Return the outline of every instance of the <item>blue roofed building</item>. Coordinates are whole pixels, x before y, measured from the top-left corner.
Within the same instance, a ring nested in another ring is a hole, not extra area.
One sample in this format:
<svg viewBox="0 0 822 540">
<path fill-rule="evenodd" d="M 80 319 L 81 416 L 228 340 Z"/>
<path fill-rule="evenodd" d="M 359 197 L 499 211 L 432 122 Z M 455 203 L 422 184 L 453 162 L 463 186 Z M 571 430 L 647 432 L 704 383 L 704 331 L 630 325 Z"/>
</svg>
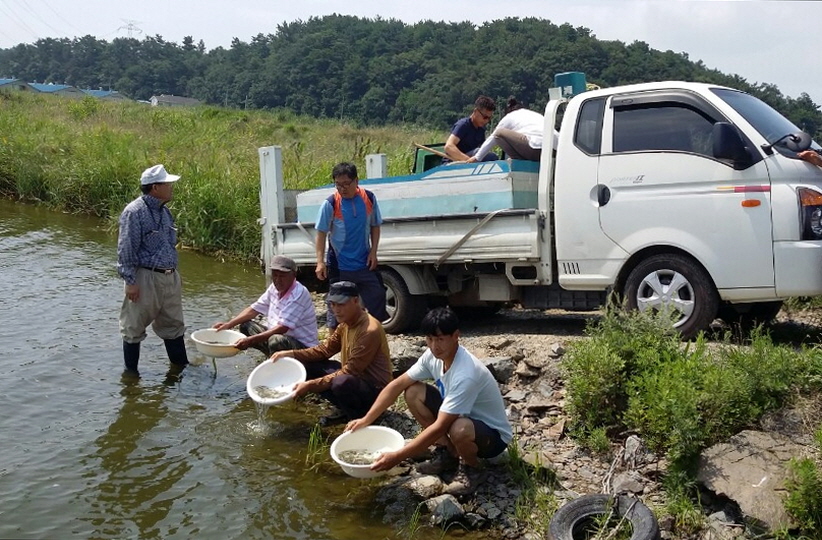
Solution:
<svg viewBox="0 0 822 540">
<path fill-rule="evenodd" d="M 29 84 L 18 79 L 0 78 L 0 91 L 31 91 L 33 90 Z"/>
<path fill-rule="evenodd" d="M 29 83 L 32 88 L 39 92 L 53 95 L 57 95 L 67 97 L 77 97 L 82 98 L 86 95 L 83 91 L 70 85 L 61 84 Z"/>
</svg>

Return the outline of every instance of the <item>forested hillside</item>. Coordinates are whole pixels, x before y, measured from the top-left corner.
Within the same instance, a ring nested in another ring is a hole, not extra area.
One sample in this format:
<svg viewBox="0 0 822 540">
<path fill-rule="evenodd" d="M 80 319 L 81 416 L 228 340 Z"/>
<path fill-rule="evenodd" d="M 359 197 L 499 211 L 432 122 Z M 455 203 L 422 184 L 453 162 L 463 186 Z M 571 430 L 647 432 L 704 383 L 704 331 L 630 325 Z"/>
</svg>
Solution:
<svg viewBox="0 0 822 540">
<path fill-rule="evenodd" d="M 187 36 L 180 45 L 156 36 L 143 39 L 119 38 L 109 42 L 89 36 L 73 39 L 45 39 L 0 50 L 0 77 L 13 77 L 27 81 L 65 83 L 83 87 L 113 88 L 137 100 L 163 93 L 195 97 L 208 103 L 241 108 L 284 108 L 318 117 L 339 118 L 366 124 L 408 122 L 444 129 L 465 112 L 477 94 L 483 93 L 500 99 L 515 94 L 520 100 L 539 108 L 544 103 L 556 72 L 585 71 L 588 81 L 602 86 L 670 79 L 713 82 L 748 91 L 768 102 L 818 139 L 822 133 L 822 114 L 806 93 L 789 99 L 772 83 L 751 83 L 736 75 L 723 73 L 688 59 L 688 54 L 653 50 L 645 42 L 598 41 L 587 28 L 552 24 L 549 20 L 508 18 L 477 27 L 470 23 L 421 22 L 411 25 L 399 21 L 334 15 L 278 25 L 271 33 L 260 33 L 248 42 L 235 39 L 230 48 L 206 49 L 205 43 Z"/>
</svg>

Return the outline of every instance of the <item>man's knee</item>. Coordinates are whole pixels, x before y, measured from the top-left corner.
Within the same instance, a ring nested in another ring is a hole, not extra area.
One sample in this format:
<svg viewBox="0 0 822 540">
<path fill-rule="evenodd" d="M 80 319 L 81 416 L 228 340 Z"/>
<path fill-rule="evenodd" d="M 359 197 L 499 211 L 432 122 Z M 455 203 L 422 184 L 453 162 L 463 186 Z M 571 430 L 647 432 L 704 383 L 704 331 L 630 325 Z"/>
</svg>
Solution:
<svg viewBox="0 0 822 540">
<path fill-rule="evenodd" d="M 426 385 L 421 382 L 416 382 L 405 389 L 404 396 L 406 403 L 412 403 L 424 404 L 426 395 Z"/>
<path fill-rule="evenodd" d="M 303 348 L 301 347 L 294 347 L 291 341 L 284 335 L 280 334 L 276 334 L 269 337 L 268 342 L 268 347 L 271 352 L 288 350 L 292 350 L 296 348 Z"/>
<path fill-rule="evenodd" d="M 449 437 L 456 445 L 464 442 L 474 441 L 476 436 L 473 423 L 469 418 L 461 417 L 453 422 L 448 432 Z"/>
</svg>

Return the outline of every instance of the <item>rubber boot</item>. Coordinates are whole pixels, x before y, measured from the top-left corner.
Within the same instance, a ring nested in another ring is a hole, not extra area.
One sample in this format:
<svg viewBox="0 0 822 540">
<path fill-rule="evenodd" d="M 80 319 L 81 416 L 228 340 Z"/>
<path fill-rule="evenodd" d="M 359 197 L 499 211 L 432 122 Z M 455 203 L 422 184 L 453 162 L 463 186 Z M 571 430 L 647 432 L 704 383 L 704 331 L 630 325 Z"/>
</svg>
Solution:
<svg viewBox="0 0 822 540">
<path fill-rule="evenodd" d="M 188 364 L 187 356 L 184 339 L 184 335 L 177 338 L 164 340 L 166 350 L 171 363 L 180 366 L 184 366 Z"/>
<path fill-rule="evenodd" d="M 124 341 L 123 346 L 124 362 L 126 371 L 137 373 L 138 371 L 138 365 L 140 354 L 140 343 L 129 343 Z"/>
</svg>

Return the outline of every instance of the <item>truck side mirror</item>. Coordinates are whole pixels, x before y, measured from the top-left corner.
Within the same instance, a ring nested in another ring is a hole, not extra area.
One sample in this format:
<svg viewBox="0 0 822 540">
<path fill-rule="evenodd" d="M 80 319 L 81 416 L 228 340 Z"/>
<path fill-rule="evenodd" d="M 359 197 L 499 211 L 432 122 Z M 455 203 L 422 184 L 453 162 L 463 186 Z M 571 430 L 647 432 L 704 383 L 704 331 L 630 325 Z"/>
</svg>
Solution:
<svg viewBox="0 0 822 540">
<path fill-rule="evenodd" d="M 726 122 L 718 122 L 713 125 L 712 131 L 713 147 L 713 154 L 715 158 L 722 160 L 730 160 L 733 168 L 738 170 L 746 168 L 751 164 L 752 160 L 741 134 L 736 126 Z"/>
</svg>

